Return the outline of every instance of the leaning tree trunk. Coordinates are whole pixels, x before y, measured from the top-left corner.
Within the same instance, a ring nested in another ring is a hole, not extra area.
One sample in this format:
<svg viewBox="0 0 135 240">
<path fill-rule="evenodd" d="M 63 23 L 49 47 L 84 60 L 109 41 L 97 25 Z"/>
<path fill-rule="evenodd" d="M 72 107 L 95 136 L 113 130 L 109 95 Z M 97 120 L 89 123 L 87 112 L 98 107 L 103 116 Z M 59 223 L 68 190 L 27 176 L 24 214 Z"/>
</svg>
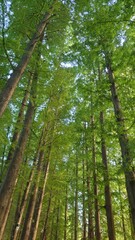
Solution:
<svg viewBox="0 0 135 240">
<path fill-rule="evenodd" d="M 5 213 L 2 226 L 0 230 L 0 240 L 3 240 L 4 233 L 6 226 L 9 214 L 12 202 L 12 196 L 8 204 L 8 206 Z"/>
<path fill-rule="evenodd" d="M 123 114 L 119 99 L 117 92 L 115 80 L 112 68 L 110 59 L 107 53 L 105 54 L 106 60 L 106 66 L 107 68 L 110 85 L 111 92 L 113 105 L 114 107 L 114 111 L 116 119 L 117 125 L 117 129 L 119 141 L 121 149 L 122 156 L 124 169 L 125 174 L 126 186 L 130 208 L 132 221 L 134 234 L 134 239 L 135 237 L 135 172 L 133 168 L 132 167 L 132 162 L 131 155 L 129 149 L 129 144 L 128 135 L 127 137 L 124 121 Z"/>
<path fill-rule="evenodd" d="M 108 239 L 110 240 L 114 240 L 116 239 L 115 235 L 114 220 L 113 212 L 112 207 L 111 193 L 110 188 L 109 179 L 109 175 L 108 164 L 106 150 L 106 145 L 104 135 L 104 119 L 103 112 L 100 112 L 100 116 L 101 134 L 101 145 L 102 161 L 104 168 L 104 176 L 105 190 L 104 188 L 105 194 L 105 205 L 107 221 L 108 233 Z"/>
<path fill-rule="evenodd" d="M 28 44 L 20 61 L 18 65 L 13 72 L 11 76 L 8 80 L 0 96 L 0 117 L 1 117 L 6 108 L 6 107 L 12 96 L 20 79 L 26 68 L 29 61 L 36 46 L 41 37 L 48 22 L 48 21 L 52 15 L 54 8 L 54 4 L 53 5 L 48 12 L 47 14 L 46 12 L 43 18 L 39 24 L 32 38 Z M 55 0 L 54 3 L 57 2 L 57 0 Z"/>
<path fill-rule="evenodd" d="M 26 145 L 29 135 L 32 122 L 34 113 L 35 105 L 35 96 L 37 81 L 37 75 L 35 72 L 35 76 L 33 78 L 33 83 L 32 87 L 31 94 L 33 98 L 29 103 L 25 118 L 24 123 L 24 124 L 18 143 L 15 150 L 14 155 L 11 162 L 10 163 L 8 171 L 4 181 L 3 182 L 3 183 L 0 190 L 0 217 L 1 215 L 0 222 L 0 232 L 3 225 L 4 220 L 6 211 L 7 208 L 13 193 L 14 188 L 17 180 L 18 174 L 23 158 L 23 156 Z M 10 182 L 9 180 L 10 178 Z"/>
</svg>

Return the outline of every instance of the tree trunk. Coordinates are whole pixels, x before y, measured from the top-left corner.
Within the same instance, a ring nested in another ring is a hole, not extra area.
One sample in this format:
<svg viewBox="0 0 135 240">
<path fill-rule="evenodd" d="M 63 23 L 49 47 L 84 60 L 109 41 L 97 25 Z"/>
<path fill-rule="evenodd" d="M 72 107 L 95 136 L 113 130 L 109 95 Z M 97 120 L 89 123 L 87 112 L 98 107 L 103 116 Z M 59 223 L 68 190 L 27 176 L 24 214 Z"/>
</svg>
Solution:
<svg viewBox="0 0 135 240">
<path fill-rule="evenodd" d="M 24 110 L 26 106 L 30 93 L 30 89 L 32 82 L 32 78 L 30 75 L 30 79 L 28 83 L 27 90 L 25 90 L 25 92 L 21 105 L 18 116 L 15 129 L 14 132 L 11 143 L 11 146 L 8 154 L 7 161 L 10 162 L 12 160 L 14 153 L 15 148 L 19 138 L 21 130 L 20 129 L 21 125 L 23 124 L 24 114 Z"/>
<path fill-rule="evenodd" d="M 75 171 L 76 181 L 75 196 L 75 224 L 74 227 L 75 225 L 74 234 L 74 240 L 78 240 L 78 160 L 76 156 L 76 166 Z"/>
<path fill-rule="evenodd" d="M 44 240 L 46 240 L 47 226 L 49 216 L 51 204 L 52 198 L 52 193 L 50 193 L 49 201 L 48 204 L 47 211 L 45 219 L 44 227 L 43 232 L 41 235 L 42 235 L 41 239 Z"/>
<path fill-rule="evenodd" d="M 9 214 L 12 202 L 12 196 L 9 202 L 6 210 L 5 213 L 3 221 L 2 227 L 0 231 L 0 240 L 3 240 L 4 233 L 6 226 Z"/>
<path fill-rule="evenodd" d="M 43 34 L 45 28 L 49 19 L 51 16 L 54 9 L 54 4 L 53 4 L 48 13 L 46 13 L 36 29 L 35 33 L 32 38 L 28 44 L 24 53 L 18 65 L 13 72 L 7 82 L 0 96 L 0 117 L 1 117 L 6 107 L 12 96 L 21 77 L 25 70 L 33 52 L 38 42 Z M 55 4 L 56 0 L 54 2 Z"/>
<path fill-rule="evenodd" d="M 100 116 L 101 134 L 101 147 L 102 157 L 102 161 L 104 168 L 104 173 L 105 191 L 105 206 L 107 219 L 108 235 L 109 240 L 114 240 L 116 239 L 115 235 L 114 220 L 112 206 L 111 194 L 109 180 L 109 175 L 108 164 L 107 160 L 106 147 L 104 135 L 104 119 L 103 112 L 100 112 Z"/>
<path fill-rule="evenodd" d="M 93 207 L 91 192 L 90 177 L 90 165 L 88 157 L 88 150 L 87 143 L 87 139 L 86 132 L 84 138 L 84 143 L 85 149 L 84 149 L 86 157 L 86 177 L 87 191 L 88 207 L 88 240 L 94 240 L 94 234 L 93 219 L 93 211 L 92 207 Z M 84 128 L 86 131 L 86 124 L 84 124 Z"/>
<path fill-rule="evenodd" d="M 94 127 L 94 118 L 92 115 L 91 119 L 91 123 L 92 139 L 92 160 L 94 169 L 93 172 L 94 188 L 94 196 L 95 212 L 95 234 L 96 240 L 101 240 L 101 236 L 100 223 L 100 214 L 99 209 L 98 198 L 98 194 L 97 177 L 97 172 L 96 168 L 97 168 L 96 164 L 96 160 L 95 145 Z"/>
<path fill-rule="evenodd" d="M 90 178 L 89 173 L 90 175 L 89 170 L 89 166 L 88 159 L 86 163 L 87 167 L 87 186 L 88 202 L 88 240 L 94 240 L 94 233 L 93 222 L 93 218 L 92 203 L 91 193 L 90 186 Z"/>
<path fill-rule="evenodd" d="M 132 221 L 134 234 L 134 239 L 135 237 L 135 172 L 133 168 L 132 167 L 132 161 L 129 149 L 128 142 L 128 137 L 126 133 L 126 129 L 125 128 L 123 115 L 122 110 L 118 96 L 114 77 L 110 59 L 108 55 L 107 54 L 105 55 L 106 59 L 106 65 L 108 73 L 108 75 L 110 83 L 111 92 L 114 109 L 117 125 L 117 129 L 119 141 L 121 149 L 122 156 L 124 169 L 126 182 L 126 186 L 128 197 L 130 208 Z"/>
<path fill-rule="evenodd" d="M 20 210 L 17 215 L 17 216 L 14 229 L 13 228 L 13 233 L 11 239 L 15 240 L 18 239 L 18 234 L 19 234 L 21 229 L 19 228 L 21 228 L 23 215 L 26 207 L 27 202 L 30 192 L 30 190 L 34 174 L 34 168 L 33 168 L 30 175 L 29 180 L 28 182 L 25 190 L 24 193 L 21 203 Z"/>
<path fill-rule="evenodd" d="M 64 226 L 64 240 L 67 240 L 67 219 L 68 205 L 68 188 L 66 184 L 66 193 L 65 202 L 65 206 L 64 219 L 64 223 L 65 221 Z"/>
<path fill-rule="evenodd" d="M 86 201 L 85 197 L 86 185 L 85 170 L 85 161 L 83 158 L 83 167 L 82 165 L 83 171 L 83 197 L 82 195 L 83 199 L 83 231 L 82 240 L 86 240 Z"/>
<path fill-rule="evenodd" d="M 14 156 L 9 167 L 9 169 L 6 176 L 5 181 L 4 181 L 0 191 L 0 217 L 1 215 L 0 224 L 0 230 L 2 227 L 3 221 L 5 213 L 5 211 L 9 203 L 11 196 L 13 192 L 14 188 L 18 175 L 19 170 L 23 159 L 23 155 L 28 137 L 29 136 L 30 128 L 32 122 L 34 111 L 34 107 L 30 101 L 29 105 L 25 120 L 24 125 L 24 127 L 21 134 L 18 145 L 14 154 Z M 10 178 L 10 182 L 9 180 Z"/>
<path fill-rule="evenodd" d="M 59 229 L 60 215 L 60 202 L 59 200 L 57 211 L 57 213 L 56 224 L 57 222 L 56 227 L 55 240 L 58 240 L 59 238 Z"/>
<path fill-rule="evenodd" d="M 35 208 L 36 204 L 37 196 L 38 196 L 39 184 L 41 176 L 42 162 L 44 157 L 44 153 L 45 152 L 41 151 L 38 164 L 38 170 L 36 182 L 33 186 L 31 193 L 31 197 L 30 198 L 28 207 L 23 228 L 22 234 L 20 239 L 23 240 L 23 239 L 28 240 L 29 240 L 31 229 L 33 218 Z"/>
<path fill-rule="evenodd" d="M 26 145 L 29 135 L 32 122 L 34 113 L 35 105 L 34 106 L 35 100 L 34 98 L 35 96 L 37 81 L 37 76 L 36 72 L 34 76 L 33 83 L 31 92 L 32 98 L 33 96 L 33 101 L 30 101 L 28 107 L 25 118 L 24 123 L 24 124 L 18 143 L 15 150 L 14 155 L 11 162 L 10 163 L 8 171 L 4 181 L 1 187 L 0 192 L 0 217 L 1 215 L 0 222 L 0 232 L 3 224 L 3 222 L 4 216 L 8 205 L 12 195 L 15 185 L 17 181 L 18 174 L 23 158 L 23 156 Z M 10 182 L 9 180 L 10 178 Z"/>
<path fill-rule="evenodd" d="M 34 159 L 33 164 L 34 165 L 31 171 L 28 182 L 27 181 L 27 185 L 22 198 L 19 211 L 13 228 L 11 239 L 15 240 L 18 239 L 18 235 L 20 234 L 21 228 L 21 226 L 23 225 L 22 221 L 23 221 L 24 210 L 25 211 L 28 199 L 30 194 L 30 190 L 32 185 L 32 181 L 34 177 L 35 172 L 35 168 L 34 168 L 37 164 L 39 156 L 41 144 L 42 144 L 44 133 L 45 135 L 45 127 L 43 127 L 43 128 L 39 142 L 36 154 Z"/>
<path fill-rule="evenodd" d="M 121 217 L 123 232 L 123 236 L 124 240 L 127 240 L 126 233 L 126 231 L 125 222 L 123 209 L 122 198 L 120 186 L 119 182 L 118 185 L 119 189 L 120 203 Z"/>
<path fill-rule="evenodd" d="M 36 224 L 35 222 L 34 226 L 35 224 L 34 229 L 32 236 L 33 236 L 32 239 L 35 240 L 36 240 L 36 236 L 37 236 L 38 229 L 40 218 L 42 208 L 44 195 L 45 193 L 46 184 L 48 176 L 50 163 L 49 160 L 48 158 L 48 160 L 45 173 L 44 179 L 44 183 L 42 189 L 40 201 L 38 205 L 38 210 L 36 218 Z"/>
</svg>

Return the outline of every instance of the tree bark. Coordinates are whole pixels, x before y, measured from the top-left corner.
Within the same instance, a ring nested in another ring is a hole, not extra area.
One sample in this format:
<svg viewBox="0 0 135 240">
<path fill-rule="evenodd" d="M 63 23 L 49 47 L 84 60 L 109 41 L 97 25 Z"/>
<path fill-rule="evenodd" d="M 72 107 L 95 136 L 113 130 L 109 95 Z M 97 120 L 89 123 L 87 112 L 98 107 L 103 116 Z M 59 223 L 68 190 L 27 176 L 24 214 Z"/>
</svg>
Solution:
<svg viewBox="0 0 135 240">
<path fill-rule="evenodd" d="M 83 197 L 82 195 L 83 199 L 83 231 L 82 240 L 86 240 L 86 225 L 87 227 L 86 220 L 86 202 L 85 195 L 86 187 L 86 183 L 85 170 L 86 172 L 85 165 L 85 161 L 83 158 L 83 165 L 82 163 L 83 167 L 82 165 L 83 171 Z"/>
<path fill-rule="evenodd" d="M 34 228 L 33 234 L 31 235 L 33 235 L 32 239 L 35 240 L 36 240 L 38 229 L 40 218 L 42 208 L 44 196 L 45 192 L 46 184 L 48 177 L 50 163 L 49 158 L 47 164 L 46 162 L 46 167 L 44 179 L 44 183 L 42 189 L 40 201 L 38 205 L 38 210 L 36 218 L 36 221 L 34 225 L 35 225 Z M 50 156 L 50 153 L 49 154 Z"/>
<path fill-rule="evenodd" d="M 109 240 L 114 240 L 116 239 L 115 234 L 114 220 L 113 213 L 112 205 L 111 194 L 109 180 L 109 175 L 108 164 L 106 151 L 106 147 L 104 135 L 104 119 L 103 112 L 100 112 L 100 116 L 101 134 L 101 145 L 102 161 L 104 168 L 104 174 L 105 190 L 105 207 L 107 219 L 108 235 Z"/>
<path fill-rule="evenodd" d="M 114 107 L 114 111 L 117 124 L 117 129 L 119 141 L 121 149 L 122 157 L 123 161 L 123 165 L 125 174 L 126 186 L 127 193 L 130 207 L 132 221 L 134 234 L 133 232 L 133 234 L 135 239 L 135 172 L 132 166 L 132 161 L 130 153 L 129 146 L 128 142 L 129 142 L 125 127 L 122 109 L 120 103 L 117 92 L 115 80 L 112 68 L 110 59 L 107 53 L 105 54 L 106 62 L 106 66 L 107 68 L 110 85 L 111 92 L 113 105 Z"/>
<path fill-rule="evenodd" d="M 75 224 L 74 227 L 75 225 L 74 232 L 74 240 L 78 240 L 78 160 L 76 156 L 76 162 L 75 173 L 76 179 L 75 194 Z"/>
<path fill-rule="evenodd" d="M 47 229 L 47 225 L 50 211 L 52 198 L 52 193 L 51 191 L 49 199 L 48 204 L 46 215 L 45 220 L 43 232 L 41 235 L 42 235 L 41 239 L 44 240 L 46 240 Z"/>
<path fill-rule="evenodd" d="M 21 77 L 25 70 L 30 59 L 35 48 L 43 33 L 48 21 L 50 18 L 54 9 L 54 3 L 47 14 L 46 12 L 43 18 L 39 24 L 32 38 L 28 44 L 20 61 L 18 65 L 13 72 L 7 82 L 0 96 L 0 117 L 1 117 L 5 110 L 7 105 L 11 98 Z M 55 4 L 56 0 L 54 2 Z"/>
<path fill-rule="evenodd" d="M 25 92 L 21 105 L 17 119 L 17 120 L 13 136 L 12 138 L 11 147 L 10 147 L 7 159 L 8 163 L 9 162 L 12 160 L 14 153 L 15 148 L 19 138 L 20 134 L 21 131 L 20 126 L 21 125 L 23 124 L 24 114 L 24 110 L 26 106 L 26 104 L 28 100 L 30 93 L 30 89 L 32 82 L 32 76 L 30 76 L 30 79 L 28 83 L 27 90 L 25 90 Z"/>
<path fill-rule="evenodd" d="M 33 186 L 32 189 L 30 198 L 28 207 L 26 215 L 24 224 L 22 234 L 20 239 L 23 240 L 23 239 L 28 240 L 29 240 L 31 229 L 33 218 L 35 208 L 36 204 L 37 196 L 38 196 L 39 184 L 41 176 L 42 162 L 43 164 L 44 152 L 42 151 L 41 150 L 40 155 L 38 163 L 38 167 L 37 171 L 38 171 L 36 182 Z"/>
<path fill-rule="evenodd" d="M 67 220 L 68 206 L 68 187 L 66 184 L 66 190 L 65 203 L 64 217 L 64 240 L 67 240 Z"/>
<path fill-rule="evenodd" d="M 118 185 L 119 189 L 120 203 L 121 217 L 123 232 L 123 239 L 126 240 L 127 240 L 126 233 L 126 231 L 125 222 L 123 209 L 122 198 L 120 186 L 119 182 Z"/>
<path fill-rule="evenodd" d="M 19 170 L 23 159 L 23 156 L 26 145 L 29 135 L 32 122 L 34 113 L 35 106 L 34 104 L 35 100 L 35 96 L 37 81 L 37 76 L 36 72 L 33 81 L 32 89 L 31 93 L 33 98 L 33 101 L 30 101 L 28 107 L 25 118 L 24 123 L 24 124 L 18 143 L 15 150 L 14 155 L 11 162 L 10 163 L 8 171 L 4 181 L 3 182 L 3 183 L 0 190 L 0 217 L 1 215 L 0 222 L 0 232 L 3 224 L 3 222 L 4 216 L 8 205 L 12 195 L 17 179 Z M 10 178 L 10 182 L 9 180 Z"/>
<path fill-rule="evenodd" d="M 90 168 L 88 156 L 87 138 L 86 133 L 85 134 L 84 139 L 84 143 L 85 149 L 84 149 L 86 157 L 86 177 L 87 191 L 88 207 L 88 240 L 94 240 L 94 233 L 93 218 L 93 208 L 92 208 L 93 206 L 91 192 L 90 177 Z M 86 130 L 86 123 L 84 126 L 85 132 Z"/>
<path fill-rule="evenodd" d="M 9 202 L 6 210 L 5 213 L 3 221 L 2 227 L 0 231 L 0 240 L 3 240 L 5 230 L 8 218 L 11 206 L 12 202 L 12 196 Z"/>
<path fill-rule="evenodd" d="M 92 205 L 91 192 L 90 185 L 89 166 L 88 159 L 86 163 L 87 173 L 87 187 L 88 203 L 88 240 L 94 240 L 94 233 L 93 220 L 93 216 Z M 87 153 L 87 150 L 86 151 Z"/>
<path fill-rule="evenodd" d="M 94 197 L 95 213 L 95 234 L 96 240 L 101 240 L 101 236 L 100 221 L 100 214 L 99 209 L 98 198 L 98 194 L 97 177 L 97 172 L 96 167 L 97 169 L 96 162 L 96 155 L 95 144 L 94 127 L 94 118 L 92 115 L 91 119 L 91 123 L 92 139 L 92 160 L 94 169 L 93 172 L 94 188 Z"/>
</svg>

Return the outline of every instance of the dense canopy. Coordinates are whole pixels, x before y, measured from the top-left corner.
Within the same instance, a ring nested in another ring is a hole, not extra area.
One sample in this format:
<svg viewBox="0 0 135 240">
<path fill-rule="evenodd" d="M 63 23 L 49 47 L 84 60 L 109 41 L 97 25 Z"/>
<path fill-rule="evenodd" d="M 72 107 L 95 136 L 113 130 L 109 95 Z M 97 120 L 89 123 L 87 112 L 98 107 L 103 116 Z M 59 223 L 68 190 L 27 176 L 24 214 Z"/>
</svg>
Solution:
<svg viewBox="0 0 135 240">
<path fill-rule="evenodd" d="M 0 240 L 123 240 L 135 240 L 135 5 L 134 0 L 39 0 L 0 0 L 0 26 L 1 30 L 0 39 L 0 71 L 1 75 L 0 88 L 0 183 Z"/>
</svg>

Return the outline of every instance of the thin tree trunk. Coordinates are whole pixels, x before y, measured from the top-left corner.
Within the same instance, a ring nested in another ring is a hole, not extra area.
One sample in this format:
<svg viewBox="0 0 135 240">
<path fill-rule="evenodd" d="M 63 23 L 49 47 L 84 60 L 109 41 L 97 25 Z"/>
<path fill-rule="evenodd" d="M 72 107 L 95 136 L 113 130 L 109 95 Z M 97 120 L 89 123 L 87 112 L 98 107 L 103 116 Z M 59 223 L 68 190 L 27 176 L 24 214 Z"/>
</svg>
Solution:
<svg viewBox="0 0 135 240">
<path fill-rule="evenodd" d="M 22 222 L 23 215 L 26 207 L 27 202 L 29 195 L 32 182 L 34 174 L 34 168 L 33 168 L 30 175 L 29 180 L 26 187 L 21 203 L 20 210 L 17 215 L 17 217 L 14 230 L 13 229 L 13 233 L 11 239 L 15 240 L 18 239 L 18 235 L 19 235 Z"/>
<path fill-rule="evenodd" d="M 93 172 L 94 188 L 94 196 L 95 200 L 94 198 L 95 212 L 95 234 L 96 240 L 101 240 L 101 236 L 100 221 L 100 214 L 99 210 L 98 197 L 98 191 L 97 180 L 96 159 L 95 144 L 94 127 L 94 118 L 92 115 L 91 119 L 92 141 L 92 160 L 94 169 Z"/>
<path fill-rule="evenodd" d="M 126 233 L 125 221 L 124 217 L 123 208 L 122 199 L 120 185 L 118 184 L 119 189 L 120 203 L 121 217 L 123 232 L 123 234 L 124 240 L 127 240 Z"/>
<path fill-rule="evenodd" d="M 44 227 L 43 232 L 41 239 L 44 240 L 46 240 L 47 226 L 49 216 L 51 204 L 52 198 L 52 193 L 50 193 L 49 201 L 48 204 L 47 211 L 45 219 Z"/>
<path fill-rule="evenodd" d="M 67 240 L 67 219 L 68 205 L 68 189 L 66 184 L 66 193 L 65 202 L 65 206 L 64 219 L 64 240 Z"/>
<path fill-rule="evenodd" d="M 94 240 L 94 231 L 93 222 L 93 218 L 92 203 L 91 195 L 90 186 L 90 179 L 89 172 L 88 161 L 87 163 L 87 186 L 88 202 L 88 240 Z"/>
<path fill-rule="evenodd" d="M 109 179 L 109 175 L 108 164 L 106 150 L 106 145 L 104 135 L 104 119 L 103 112 L 100 112 L 100 116 L 101 134 L 101 144 L 102 160 L 104 168 L 104 173 L 105 191 L 105 206 L 107 219 L 108 235 L 109 240 L 114 240 L 116 239 L 115 234 L 114 219 L 112 207 L 111 193 L 110 188 Z"/>
<path fill-rule="evenodd" d="M 121 149 L 122 156 L 124 169 L 125 172 L 126 186 L 128 197 L 130 208 L 132 220 L 133 228 L 134 233 L 133 234 L 135 239 L 135 172 L 133 168 L 132 167 L 132 161 L 129 149 L 128 142 L 128 136 L 127 136 L 125 127 L 124 122 L 123 114 L 122 110 L 118 96 L 116 87 L 115 80 L 113 73 L 109 56 L 107 54 L 105 55 L 106 59 L 106 66 L 108 71 L 108 75 L 110 83 L 111 92 L 114 109 L 117 125 L 117 129 L 119 141 Z"/>
<path fill-rule="evenodd" d="M 33 235 L 32 239 L 35 240 L 36 240 L 38 229 L 40 218 L 42 208 L 44 195 L 45 193 L 46 184 L 48 177 L 50 163 L 48 158 L 47 167 L 46 165 L 46 170 L 44 178 L 44 182 L 41 194 L 41 198 L 38 206 L 38 212 L 36 218 L 36 223 L 34 227 L 34 234 L 31 235 Z"/>
<path fill-rule="evenodd" d="M 74 235 L 74 240 L 78 240 L 78 160 L 76 157 L 76 166 L 75 171 L 76 181 L 75 196 L 75 227 L 74 232 L 75 230 Z"/>
<path fill-rule="evenodd" d="M 86 185 L 85 170 L 85 161 L 83 158 L 83 167 L 82 165 L 83 171 L 83 233 L 82 240 L 86 240 L 86 201 L 85 197 Z"/>
<path fill-rule="evenodd" d="M 94 234 L 93 219 L 93 213 L 92 204 L 93 206 L 91 192 L 90 177 L 90 168 L 88 156 L 87 138 L 86 133 L 85 134 L 85 139 L 84 144 L 85 148 L 86 162 L 86 176 L 87 190 L 88 206 L 88 240 L 94 240 Z M 84 126 L 86 132 L 86 123 Z"/>
<path fill-rule="evenodd" d="M 41 172 L 43 157 L 44 159 L 44 153 L 45 152 L 41 151 L 39 159 L 38 168 L 38 172 L 36 182 L 37 183 L 33 185 L 33 189 L 32 190 L 30 199 L 29 204 L 27 211 L 27 214 L 26 215 L 23 229 L 22 234 L 20 239 L 23 240 L 23 239 L 28 240 L 29 240 L 31 228 L 32 223 L 33 219 L 34 212 L 36 204 L 37 197 L 39 188 L 39 183 L 41 178 L 42 172 Z"/>
<path fill-rule="evenodd" d="M 57 217 L 56 222 L 57 224 L 56 229 L 55 240 L 61 239 L 59 237 L 59 229 L 60 215 L 60 200 L 59 203 L 57 211 Z"/>
<path fill-rule="evenodd" d="M 0 96 L 0 117 L 1 117 L 6 108 L 6 107 L 12 96 L 21 77 L 25 70 L 33 52 L 35 48 L 43 33 L 48 21 L 50 18 L 52 14 L 54 9 L 54 4 L 58 1 L 56 0 L 55 0 L 53 5 L 47 14 L 46 12 L 43 18 L 39 24 L 32 38 L 28 44 L 24 53 L 18 65 L 13 72 L 7 82 Z"/>
</svg>

